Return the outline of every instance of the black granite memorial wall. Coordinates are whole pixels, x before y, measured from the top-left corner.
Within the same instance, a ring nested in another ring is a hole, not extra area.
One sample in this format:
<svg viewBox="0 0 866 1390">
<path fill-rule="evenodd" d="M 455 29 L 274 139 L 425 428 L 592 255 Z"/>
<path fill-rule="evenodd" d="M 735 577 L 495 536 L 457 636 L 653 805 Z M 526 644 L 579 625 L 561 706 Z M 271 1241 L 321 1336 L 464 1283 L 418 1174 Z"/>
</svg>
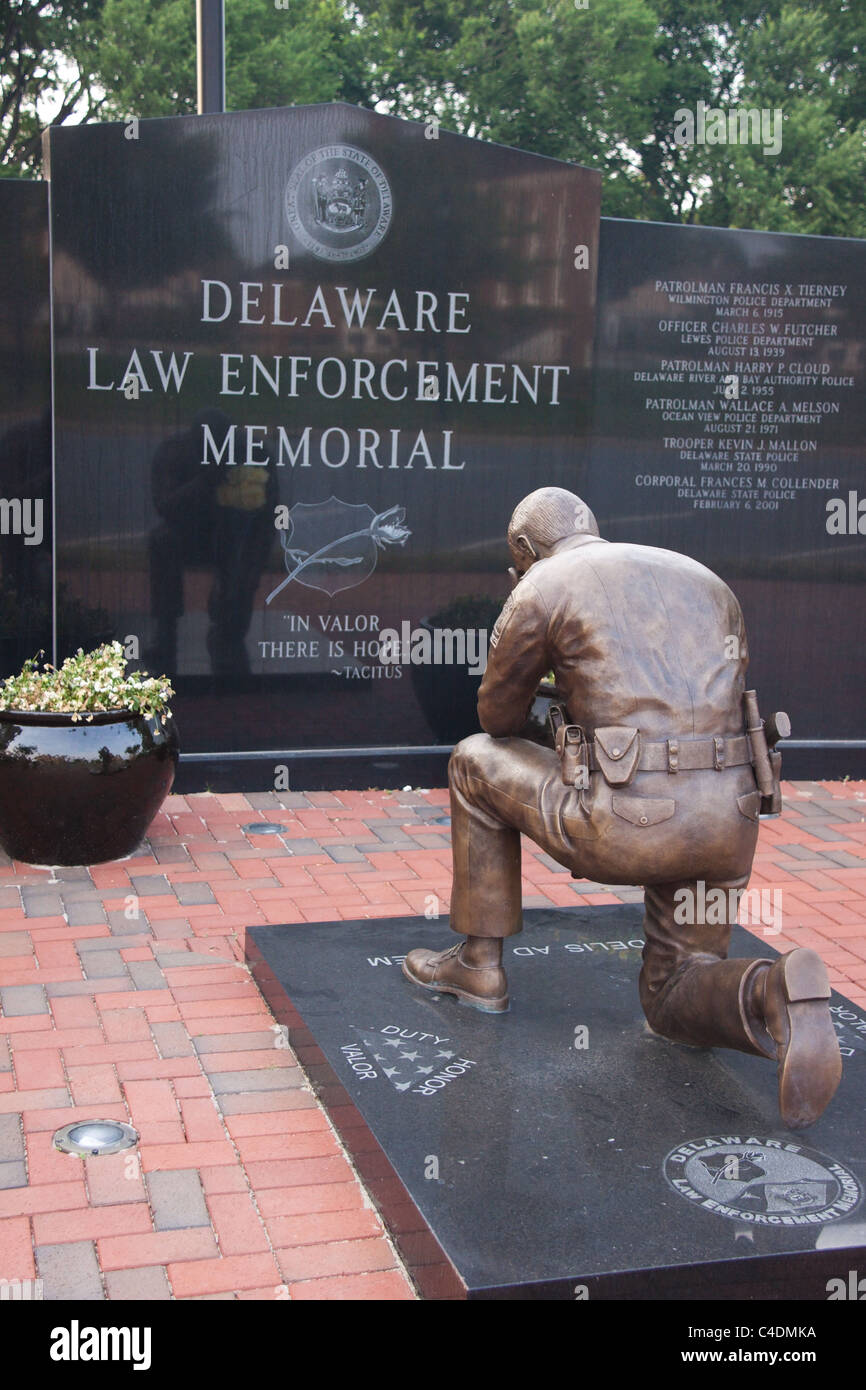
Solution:
<svg viewBox="0 0 866 1390">
<path fill-rule="evenodd" d="M 149 668 L 171 674 L 184 747 L 179 786 L 273 786 L 275 767 L 305 787 L 442 781 L 449 745 L 474 727 L 474 702 L 491 626 L 507 590 L 505 528 L 514 501 L 541 483 L 560 483 L 584 494 L 609 538 L 681 549 L 720 572 L 742 598 L 762 711 L 787 708 L 795 730 L 784 761 L 786 775 L 862 775 L 866 757 L 861 695 L 866 647 L 863 350 L 866 242 L 598 219 L 599 179 L 590 171 L 340 104 L 51 130 L 46 141 L 53 243 L 58 658 L 80 644 L 120 636 Z M 381 632 L 396 633 L 399 662 L 380 661 Z M 35 374 L 46 371 L 35 336 L 29 350 Z M 27 332 L 44 334 L 45 314 L 28 317 Z"/>
<path fill-rule="evenodd" d="M 46 186 L 40 182 L 0 180 L 0 443 L 0 679 L 14 673 L 39 648 L 50 654 L 52 642 L 51 486 L 51 385 L 49 325 L 49 260 Z"/>
<path fill-rule="evenodd" d="M 54 250 L 57 574 L 90 614 L 108 613 L 113 636 L 138 639 L 143 662 L 172 676 L 185 756 L 373 748 L 442 748 L 466 731 L 486 653 L 486 638 L 508 589 L 503 537 L 514 499 L 543 482 L 572 484 L 586 455 L 601 179 L 591 171 L 340 104 L 56 129 L 47 138 Z M 382 630 L 399 634 L 399 662 L 378 660 Z M 346 757 L 337 757 L 334 775 L 347 782 Z"/>
<path fill-rule="evenodd" d="M 750 681 L 759 692 L 763 714 L 782 707 L 792 716 L 793 738 L 785 747 L 785 771 L 802 776 L 862 775 L 866 759 L 863 690 L 866 679 L 866 486 L 866 400 L 862 391 L 866 353 L 866 241 L 602 219 L 592 458 L 583 486 L 606 537 L 681 550 L 720 572 L 742 601 L 751 650 Z"/>
</svg>

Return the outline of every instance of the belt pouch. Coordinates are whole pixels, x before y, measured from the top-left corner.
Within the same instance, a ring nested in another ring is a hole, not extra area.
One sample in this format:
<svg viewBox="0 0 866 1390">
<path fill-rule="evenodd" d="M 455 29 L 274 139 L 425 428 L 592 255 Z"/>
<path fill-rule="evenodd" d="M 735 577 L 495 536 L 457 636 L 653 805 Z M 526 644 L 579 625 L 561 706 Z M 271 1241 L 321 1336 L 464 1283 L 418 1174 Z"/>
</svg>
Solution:
<svg viewBox="0 0 866 1390">
<path fill-rule="evenodd" d="M 639 763 L 641 747 L 639 729 L 631 726 L 609 726 L 596 729 L 594 735 L 594 747 L 595 759 L 608 784 L 612 787 L 628 786 L 632 782 Z"/>
</svg>

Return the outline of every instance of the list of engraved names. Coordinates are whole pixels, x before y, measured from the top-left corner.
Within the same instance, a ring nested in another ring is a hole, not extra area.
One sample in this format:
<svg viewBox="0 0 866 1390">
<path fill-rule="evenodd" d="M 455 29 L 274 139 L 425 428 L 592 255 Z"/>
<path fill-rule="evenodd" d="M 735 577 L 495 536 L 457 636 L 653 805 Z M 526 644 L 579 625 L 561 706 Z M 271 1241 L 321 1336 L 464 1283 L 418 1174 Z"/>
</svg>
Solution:
<svg viewBox="0 0 866 1390">
<path fill-rule="evenodd" d="M 838 492 L 840 480 L 826 464 L 827 422 L 843 416 L 855 389 L 855 343 L 848 338 L 846 283 L 803 283 L 657 279 L 653 290 L 658 313 L 648 346 L 656 365 L 632 374 L 642 390 L 646 440 L 654 440 L 666 453 L 664 472 L 640 470 L 634 480 L 639 489 L 684 499 L 697 510 L 780 510 L 808 494 Z"/>
</svg>

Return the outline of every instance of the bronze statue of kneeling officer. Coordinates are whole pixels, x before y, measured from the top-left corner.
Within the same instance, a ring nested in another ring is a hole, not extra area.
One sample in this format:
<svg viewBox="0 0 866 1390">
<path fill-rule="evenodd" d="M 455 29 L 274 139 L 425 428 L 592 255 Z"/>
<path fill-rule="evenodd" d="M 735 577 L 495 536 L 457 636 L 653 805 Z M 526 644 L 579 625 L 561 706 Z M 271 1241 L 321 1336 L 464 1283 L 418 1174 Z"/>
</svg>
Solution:
<svg viewBox="0 0 866 1390">
<path fill-rule="evenodd" d="M 735 905 L 750 876 L 762 806 L 778 810 L 780 757 L 773 745 L 788 721 L 760 721 L 754 692 L 746 692 L 747 643 L 740 603 L 722 580 L 695 560 L 664 549 L 605 541 L 588 507 L 572 492 L 542 487 L 518 503 L 507 531 L 515 585 L 494 628 L 477 706 L 483 732 L 459 742 L 449 764 L 454 875 L 449 924 L 463 939 L 446 951 L 410 950 L 402 969 L 411 982 L 494 1014 L 508 1009 L 508 984 L 502 964 L 502 939 L 521 931 L 521 832 L 579 877 L 610 883 L 645 886 L 644 952 L 639 985 L 641 1004 L 652 1030 L 682 1044 L 729 1047 L 777 1062 L 780 1112 L 789 1128 L 813 1124 L 833 1097 L 841 1077 L 841 1057 L 829 1010 L 830 989 L 825 965 L 814 951 L 800 948 L 772 960 L 727 958 Z M 519 737 L 542 675 L 552 669 L 566 706 L 555 751 Z M 712 912 L 682 912 L 682 904 L 721 901 L 732 906 Z"/>
</svg>

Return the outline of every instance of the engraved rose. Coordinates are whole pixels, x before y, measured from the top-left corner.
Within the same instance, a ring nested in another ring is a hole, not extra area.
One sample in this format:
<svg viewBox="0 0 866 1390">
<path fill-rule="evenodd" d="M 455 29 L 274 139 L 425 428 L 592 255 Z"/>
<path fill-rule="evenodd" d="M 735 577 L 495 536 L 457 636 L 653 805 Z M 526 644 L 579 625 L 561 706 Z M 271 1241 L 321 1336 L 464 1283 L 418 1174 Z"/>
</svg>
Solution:
<svg viewBox="0 0 866 1390">
<path fill-rule="evenodd" d="M 369 532 L 378 547 L 384 549 L 387 544 L 397 544 L 404 545 L 406 541 L 411 535 L 411 531 L 403 525 L 405 518 L 405 507 L 395 506 L 376 516 L 370 525 Z"/>
<path fill-rule="evenodd" d="M 266 604 L 270 604 L 275 597 L 307 568 L 316 563 L 326 563 L 338 566 L 347 566 L 360 563 L 360 557 L 335 556 L 328 554 L 348 542 L 372 539 L 378 549 L 384 549 L 389 545 L 404 545 L 412 533 L 403 524 L 405 517 L 405 508 L 397 505 L 375 516 L 368 526 L 335 539 L 311 553 L 290 546 L 291 531 L 280 535 L 289 574 L 266 598 Z"/>
</svg>

